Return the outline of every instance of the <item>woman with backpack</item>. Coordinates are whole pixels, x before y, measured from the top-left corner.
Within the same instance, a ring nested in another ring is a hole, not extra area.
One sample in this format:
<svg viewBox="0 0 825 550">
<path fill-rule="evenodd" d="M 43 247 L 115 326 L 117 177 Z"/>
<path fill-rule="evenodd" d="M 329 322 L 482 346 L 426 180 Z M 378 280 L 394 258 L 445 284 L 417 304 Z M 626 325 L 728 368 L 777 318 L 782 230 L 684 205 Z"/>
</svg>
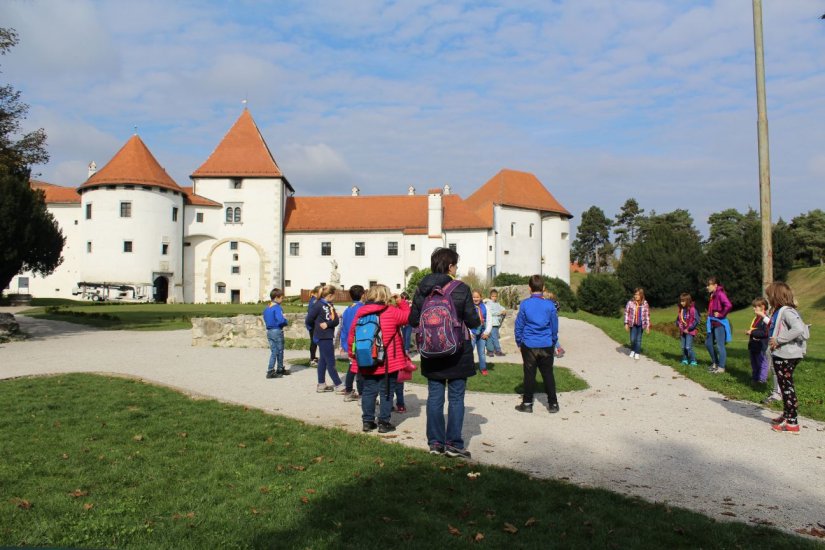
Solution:
<svg viewBox="0 0 825 550">
<path fill-rule="evenodd" d="M 470 458 L 471 454 L 465 447 L 462 432 L 464 413 L 464 399 L 467 378 L 476 374 L 473 356 L 473 349 L 468 330 L 478 327 L 481 323 L 472 300 L 470 288 L 464 283 L 455 279 L 459 257 L 456 252 L 448 248 L 438 248 L 431 255 L 431 273 L 422 279 L 415 292 L 409 320 L 410 326 L 417 327 L 418 350 L 421 357 L 421 372 L 428 379 L 427 418 L 427 438 L 431 454 L 445 454 L 450 457 Z M 445 391 L 447 392 L 448 416 L 444 416 Z M 440 333 L 434 333 L 438 326 L 443 327 Z"/>
<path fill-rule="evenodd" d="M 766 288 L 765 293 L 773 312 L 770 325 L 771 333 L 769 343 L 775 375 L 779 385 L 783 402 L 783 414 L 772 420 L 772 427 L 774 431 L 798 434 L 800 430 L 797 417 L 798 403 L 793 378 L 794 371 L 806 353 L 806 342 L 809 332 L 795 306 L 795 300 L 791 289 L 785 282 L 773 282 Z"/>
<path fill-rule="evenodd" d="M 402 298 L 392 296 L 388 286 L 380 284 L 370 288 L 366 295 L 364 305 L 357 310 L 349 331 L 349 342 L 355 344 L 350 346 L 351 369 L 363 376 L 363 389 L 361 397 L 363 431 L 368 432 L 377 429 L 380 434 L 395 431 L 395 426 L 390 422 L 393 396 L 399 371 L 407 367 L 407 359 L 401 329 L 408 321 L 410 314 L 410 307 L 407 301 Z M 377 424 L 375 413 L 375 400 L 380 395 L 380 407 Z M 365 348 L 368 358 L 375 366 L 370 366 L 363 360 L 364 356 L 361 348 Z M 363 357 L 360 366 L 358 357 Z"/>
</svg>

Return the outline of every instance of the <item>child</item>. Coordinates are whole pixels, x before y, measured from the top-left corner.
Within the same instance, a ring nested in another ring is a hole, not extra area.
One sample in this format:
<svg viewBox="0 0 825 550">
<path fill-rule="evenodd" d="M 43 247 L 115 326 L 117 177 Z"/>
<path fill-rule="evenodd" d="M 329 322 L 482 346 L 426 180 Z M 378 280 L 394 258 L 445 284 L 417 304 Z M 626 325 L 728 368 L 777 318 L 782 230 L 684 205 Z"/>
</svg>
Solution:
<svg viewBox="0 0 825 550">
<path fill-rule="evenodd" d="M 559 303 L 556 295 L 554 292 L 546 290 L 542 293 L 544 298 L 550 300 L 554 303 L 557 313 L 559 310 Z M 556 345 L 554 350 L 554 354 L 556 358 L 563 358 L 565 353 L 559 342 L 557 339 Z"/>
<path fill-rule="evenodd" d="M 726 294 L 724 289 L 716 277 L 708 277 L 706 290 L 710 293 L 707 318 L 707 334 L 706 345 L 712 361 L 710 372 L 716 374 L 724 373 L 726 366 L 726 343 L 731 341 L 732 333 L 730 324 L 727 315 L 732 309 L 732 305 Z"/>
<path fill-rule="evenodd" d="M 682 354 L 681 365 L 698 366 L 693 348 L 693 341 L 697 332 L 697 327 L 699 320 L 697 312 L 690 294 L 686 293 L 681 293 L 677 314 L 676 324 L 679 329 Z"/>
<path fill-rule="evenodd" d="M 643 331 L 649 335 L 650 329 L 649 306 L 645 299 L 643 288 L 635 288 L 633 298 L 627 302 L 625 312 L 625 329 L 630 335 L 630 350 L 629 355 L 636 360 L 640 359 L 640 354 Z"/>
<path fill-rule="evenodd" d="M 492 328 L 489 337 L 486 342 L 487 357 L 500 356 L 506 355 L 502 352 L 499 339 L 500 333 L 500 328 L 506 315 L 506 310 L 498 301 L 498 293 L 496 289 L 492 289 L 489 294 L 489 298 L 485 303 L 487 310 L 492 322 Z"/>
<path fill-rule="evenodd" d="M 317 364 L 318 383 L 316 391 L 320 393 L 334 391 L 343 395 L 345 390 L 336 368 L 333 339 L 335 330 L 340 321 L 333 304 L 336 288 L 330 285 L 325 285 L 321 290 L 319 298 L 307 315 L 307 323 L 313 326 L 312 334 L 318 346 L 320 358 Z M 325 373 L 329 374 L 334 386 L 328 386 L 325 382 Z"/>
<path fill-rule="evenodd" d="M 305 325 L 309 333 L 310 345 L 310 366 L 316 366 L 318 363 L 316 356 L 317 350 L 317 344 L 313 336 L 314 326 L 309 321 L 309 313 L 317 301 L 321 290 L 321 286 L 316 286 L 311 290 L 307 308 L 308 314 L 305 323 Z"/>
<path fill-rule="evenodd" d="M 746 332 L 749 337 L 748 347 L 752 371 L 752 386 L 757 387 L 757 384 L 763 384 L 767 383 L 768 367 L 767 352 L 769 340 L 771 319 L 767 312 L 768 312 L 769 305 L 766 299 L 762 297 L 758 297 L 752 301 L 752 305 L 755 316 Z"/>
<path fill-rule="evenodd" d="M 349 290 L 350 297 L 353 301 L 352 305 L 345 309 L 341 317 L 340 344 L 341 350 L 348 359 L 352 344 L 349 338 L 350 327 L 357 311 L 363 306 L 362 298 L 364 294 L 364 287 L 360 285 L 353 285 Z M 347 402 L 357 401 L 363 389 L 363 380 L 352 369 L 348 369 L 345 379 L 345 386 L 344 401 Z M 358 391 L 353 391 L 353 383 L 355 382 Z"/>
<path fill-rule="evenodd" d="M 769 342 L 775 374 L 780 387 L 783 403 L 783 415 L 772 420 L 774 431 L 799 434 L 797 414 L 798 405 L 793 378 L 794 371 L 806 352 L 806 340 L 809 335 L 808 330 L 795 307 L 795 301 L 792 291 L 788 285 L 782 282 L 775 282 L 768 285 L 765 292 L 773 312 L 771 319 L 771 333 Z"/>
<path fill-rule="evenodd" d="M 283 293 L 280 289 L 276 288 L 270 292 L 271 303 L 263 310 L 263 317 L 271 352 L 266 377 L 268 379 L 281 377 L 285 374 L 290 374 L 284 368 L 284 336 L 283 329 L 288 323 L 283 314 L 281 303 L 283 299 Z M 275 367 L 277 362 L 277 370 Z"/>
<path fill-rule="evenodd" d="M 476 311 L 481 323 L 478 327 L 470 330 L 473 344 L 478 356 L 479 366 L 479 370 L 483 376 L 488 376 L 488 371 L 486 361 L 486 355 L 485 350 L 486 346 L 486 342 L 492 330 L 492 320 L 487 313 L 487 309 L 482 300 L 482 296 L 480 290 L 472 290 L 472 300 Z"/>
<path fill-rule="evenodd" d="M 411 343 L 412 337 L 412 328 L 408 323 L 402 327 L 402 331 L 404 346 L 405 353 L 410 354 Z M 410 297 L 405 291 L 400 294 L 401 298 L 409 303 Z"/>
<path fill-rule="evenodd" d="M 553 350 L 557 341 L 558 318 L 556 308 L 552 301 L 543 298 L 544 279 L 539 275 L 534 275 L 527 281 L 532 295 L 520 304 L 515 323 L 515 340 L 522 353 L 524 377 L 523 382 L 524 391 L 522 403 L 514 407 L 518 412 L 533 413 L 533 390 L 536 380 L 536 370 L 541 372 L 548 401 L 548 409 L 551 414 L 559 412 L 553 368 L 554 357 Z"/>
</svg>

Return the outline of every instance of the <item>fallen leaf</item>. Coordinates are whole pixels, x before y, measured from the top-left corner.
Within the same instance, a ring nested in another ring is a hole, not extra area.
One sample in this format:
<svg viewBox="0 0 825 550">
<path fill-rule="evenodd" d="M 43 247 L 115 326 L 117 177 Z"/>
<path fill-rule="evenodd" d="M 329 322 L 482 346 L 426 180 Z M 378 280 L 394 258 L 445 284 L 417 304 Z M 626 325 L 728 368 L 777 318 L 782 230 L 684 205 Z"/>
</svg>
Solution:
<svg viewBox="0 0 825 550">
<path fill-rule="evenodd" d="M 451 535 L 456 536 L 461 536 L 461 534 L 460 530 L 453 526 L 448 524 L 448 531 Z"/>
<path fill-rule="evenodd" d="M 86 511 L 91 510 L 94 506 L 94 504 L 90 503 L 85 503 L 83 506 L 84 510 Z"/>
<path fill-rule="evenodd" d="M 258 515 L 259 513 L 259 512 L 256 508 L 252 507 L 250 511 L 252 515 Z"/>
<path fill-rule="evenodd" d="M 267 444 L 271 444 L 275 441 L 274 440 L 272 436 L 268 436 L 270 437 L 267 437 L 266 442 Z"/>
<path fill-rule="evenodd" d="M 83 491 L 79 488 L 74 490 L 74 491 L 69 493 L 69 495 L 76 498 L 86 496 L 88 496 L 88 491 Z"/>
<path fill-rule="evenodd" d="M 480 472 L 468 472 L 467 475 L 468 478 L 472 480 L 474 480 L 478 478 L 481 475 Z"/>
<path fill-rule="evenodd" d="M 28 510 L 32 508 L 32 503 L 26 499 L 14 498 L 10 501 L 19 508 L 23 510 Z"/>
<path fill-rule="evenodd" d="M 384 467 L 384 461 L 380 458 L 382 457 L 377 457 L 374 461 L 375 464 L 382 468 Z"/>
<path fill-rule="evenodd" d="M 307 488 L 306 493 L 311 494 L 315 494 L 316 492 L 316 490 L 312 489 L 308 489 Z"/>
<path fill-rule="evenodd" d="M 188 437 L 188 433 L 186 432 L 179 432 L 177 435 L 182 438 L 186 438 Z"/>
<path fill-rule="evenodd" d="M 511 534 L 515 534 L 518 532 L 518 528 L 517 528 L 513 525 L 509 523 L 505 522 L 503 527 L 503 531 L 504 531 Z"/>
<path fill-rule="evenodd" d="M 492 443 L 484 441 L 482 441 L 482 445 L 490 447 L 494 447 L 496 446 Z M 483 539 L 483 534 L 482 537 Z"/>
<path fill-rule="evenodd" d="M 538 522 L 537 521 L 534 517 L 530 517 L 525 523 L 524 526 L 526 527 L 530 527 L 536 524 Z"/>
<path fill-rule="evenodd" d="M 270 488 L 266 486 L 261 486 L 259 490 L 261 494 L 266 494 L 270 493 Z"/>
<path fill-rule="evenodd" d="M 384 516 L 380 519 L 386 523 L 389 523 L 393 521 L 392 518 L 385 516 Z"/>
<path fill-rule="evenodd" d="M 488 519 L 492 519 L 496 516 L 496 512 L 493 510 L 485 510 L 484 514 Z"/>
<path fill-rule="evenodd" d="M 132 439 L 137 442 L 139 442 L 143 441 L 144 437 L 143 435 L 137 434 L 138 435 L 134 435 Z"/>
<path fill-rule="evenodd" d="M 242 443 L 239 443 L 238 446 L 240 448 L 246 448 L 246 444 Z"/>
<path fill-rule="evenodd" d="M 309 500 L 306 496 L 302 496 L 300 499 L 302 503 L 306 504 L 310 501 Z"/>
<path fill-rule="evenodd" d="M 735 513 L 728 511 L 724 511 L 720 513 L 723 515 L 733 517 L 737 517 Z"/>
<path fill-rule="evenodd" d="M 69 458 L 69 454 L 65 453 L 62 454 L 62 459 L 66 460 L 67 459 Z"/>
<path fill-rule="evenodd" d="M 290 466 L 293 470 L 300 471 L 305 471 L 306 469 L 304 466 L 300 465 L 292 465 Z"/>
<path fill-rule="evenodd" d="M 479 532 L 474 535 L 473 540 L 475 542 L 480 542 L 484 540 L 484 535 L 480 532 Z"/>
<path fill-rule="evenodd" d="M 317 464 L 323 461 L 324 457 L 323 455 L 319 456 L 318 456 L 312 459 L 312 462 Z"/>
</svg>

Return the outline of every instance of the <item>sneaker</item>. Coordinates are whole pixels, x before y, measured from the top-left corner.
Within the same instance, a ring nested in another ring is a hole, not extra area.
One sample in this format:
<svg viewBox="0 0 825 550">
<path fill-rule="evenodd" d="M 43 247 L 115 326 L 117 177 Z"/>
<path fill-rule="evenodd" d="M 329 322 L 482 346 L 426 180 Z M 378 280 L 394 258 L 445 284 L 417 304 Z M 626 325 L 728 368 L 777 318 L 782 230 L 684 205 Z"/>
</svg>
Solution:
<svg viewBox="0 0 825 550">
<path fill-rule="evenodd" d="M 690 363 L 689 362 L 687 359 L 683 359 L 682 361 L 681 359 L 681 364 L 685 366 L 686 366 Z"/>
<path fill-rule="evenodd" d="M 439 443 L 435 443 L 430 445 L 429 446 L 429 453 L 433 455 L 437 455 L 444 454 L 445 452 L 445 447 Z"/>
<path fill-rule="evenodd" d="M 489 374 L 487 370 L 483 370 L 482 372 L 481 370 L 481 375 L 484 376 L 488 376 L 488 374 Z"/>
<path fill-rule="evenodd" d="M 784 415 L 779 415 L 781 416 L 771 419 L 771 424 L 774 425 L 778 425 L 784 422 L 786 420 L 785 419 Z"/>
<path fill-rule="evenodd" d="M 329 385 L 322 384 L 318 384 L 316 387 L 316 392 L 319 393 L 331 392 L 335 389 L 333 386 Z"/>
<path fill-rule="evenodd" d="M 506 355 L 503 351 L 496 351 L 495 354 L 497 356 L 502 357 Z"/>
<path fill-rule="evenodd" d="M 311 359 L 310 362 L 310 366 L 317 366 L 318 364 L 318 360 L 316 359 Z"/>
<path fill-rule="evenodd" d="M 460 449 L 448 444 L 445 448 L 445 453 L 447 457 L 454 458 L 471 459 L 471 454 L 468 450 L 464 449 Z"/>
<path fill-rule="evenodd" d="M 359 400 L 360 396 L 359 395 L 356 391 L 351 391 L 347 393 L 346 393 L 344 397 L 344 401 L 346 402 L 350 402 Z"/>
<path fill-rule="evenodd" d="M 777 394 L 773 393 L 771 393 L 762 400 L 761 403 L 766 405 L 781 400 L 781 396 Z"/>
<path fill-rule="evenodd" d="M 394 412 L 400 413 L 402 414 L 407 412 L 407 409 L 404 405 L 400 406 L 394 407 Z"/>
<path fill-rule="evenodd" d="M 378 428 L 378 424 L 374 422 L 363 422 L 363 425 L 362 430 L 365 432 L 369 432 L 374 430 Z"/>
<path fill-rule="evenodd" d="M 551 413 L 557 413 L 561 410 L 558 403 L 554 403 L 549 405 L 548 406 L 548 411 Z"/>
<path fill-rule="evenodd" d="M 532 413 L 533 411 L 533 404 L 531 403 L 520 403 L 519 405 L 515 406 L 515 410 L 519 411 L 517 412 Z"/>
<path fill-rule="evenodd" d="M 266 376 L 267 379 L 270 379 L 275 378 L 275 371 L 267 371 Z"/>
<path fill-rule="evenodd" d="M 799 434 L 800 430 L 800 426 L 797 424 L 791 424 L 786 421 L 779 424 L 772 425 L 772 430 L 778 432 L 787 432 L 795 434 Z"/>
<path fill-rule="evenodd" d="M 711 372 L 715 371 L 718 368 L 716 364 L 712 364 L 708 367 L 708 371 Z"/>
<path fill-rule="evenodd" d="M 713 374 L 723 374 L 727 371 L 723 368 L 720 368 L 718 367 L 714 370 L 710 372 Z"/>
<path fill-rule="evenodd" d="M 344 384 L 340 384 L 334 387 L 334 392 L 339 395 L 346 395 L 347 393 L 346 389 Z"/>
<path fill-rule="evenodd" d="M 377 426 L 378 424 L 378 433 L 386 433 L 393 432 L 397 429 L 394 425 L 389 422 L 379 420 Z"/>
<path fill-rule="evenodd" d="M 639 360 L 641 356 L 640 355 L 639 353 L 635 353 L 634 355 L 634 359 L 637 360 Z"/>
<path fill-rule="evenodd" d="M 692 367 L 694 367 L 698 366 L 698 362 L 696 361 L 692 361 L 688 364 Z"/>
<path fill-rule="evenodd" d="M 291 370 L 289 369 L 283 369 L 285 370 L 281 373 L 285 376 L 291 375 Z"/>
<path fill-rule="evenodd" d="M 495 353 L 493 352 L 487 352 L 486 355 L 488 357 L 495 357 Z"/>
</svg>

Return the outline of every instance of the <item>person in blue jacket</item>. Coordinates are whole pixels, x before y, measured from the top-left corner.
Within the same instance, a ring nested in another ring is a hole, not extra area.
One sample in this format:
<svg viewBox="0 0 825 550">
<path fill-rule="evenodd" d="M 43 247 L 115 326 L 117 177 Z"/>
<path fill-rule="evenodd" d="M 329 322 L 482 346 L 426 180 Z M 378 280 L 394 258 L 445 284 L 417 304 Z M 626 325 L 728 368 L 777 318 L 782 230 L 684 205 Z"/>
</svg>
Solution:
<svg viewBox="0 0 825 550">
<path fill-rule="evenodd" d="M 515 323 L 515 340 L 522 353 L 524 378 L 523 384 L 524 390 L 522 402 L 514 408 L 520 412 L 533 413 L 533 391 L 536 380 L 536 370 L 541 373 L 548 401 L 548 411 L 556 414 L 559 410 L 553 371 L 554 351 L 558 338 L 558 314 L 554 302 L 543 298 L 544 281 L 541 275 L 532 275 L 528 282 L 531 293 L 530 297 L 520 303 Z"/>
<path fill-rule="evenodd" d="M 339 331 L 340 347 L 344 355 L 348 357 L 350 353 L 352 344 L 349 340 L 349 335 L 351 326 L 357 312 L 364 304 L 362 300 L 365 290 L 363 286 L 359 285 L 352 285 L 349 290 L 349 294 L 354 303 L 345 309 L 341 316 L 341 330 Z M 344 401 L 350 402 L 359 400 L 363 389 L 363 378 L 355 373 L 351 369 L 347 369 L 345 381 L 345 386 Z M 353 390 L 354 382 L 357 391 Z"/>
<path fill-rule="evenodd" d="M 266 329 L 267 337 L 270 347 L 271 352 L 267 371 L 266 378 L 279 378 L 286 374 L 291 374 L 284 369 L 284 336 L 283 329 L 288 323 L 283 313 L 281 303 L 283 299 L 283 293 L 280 289 L 276 288 L 270 292 L 271 303 L 263 310 L 263 317 Z"/>
</svg>

